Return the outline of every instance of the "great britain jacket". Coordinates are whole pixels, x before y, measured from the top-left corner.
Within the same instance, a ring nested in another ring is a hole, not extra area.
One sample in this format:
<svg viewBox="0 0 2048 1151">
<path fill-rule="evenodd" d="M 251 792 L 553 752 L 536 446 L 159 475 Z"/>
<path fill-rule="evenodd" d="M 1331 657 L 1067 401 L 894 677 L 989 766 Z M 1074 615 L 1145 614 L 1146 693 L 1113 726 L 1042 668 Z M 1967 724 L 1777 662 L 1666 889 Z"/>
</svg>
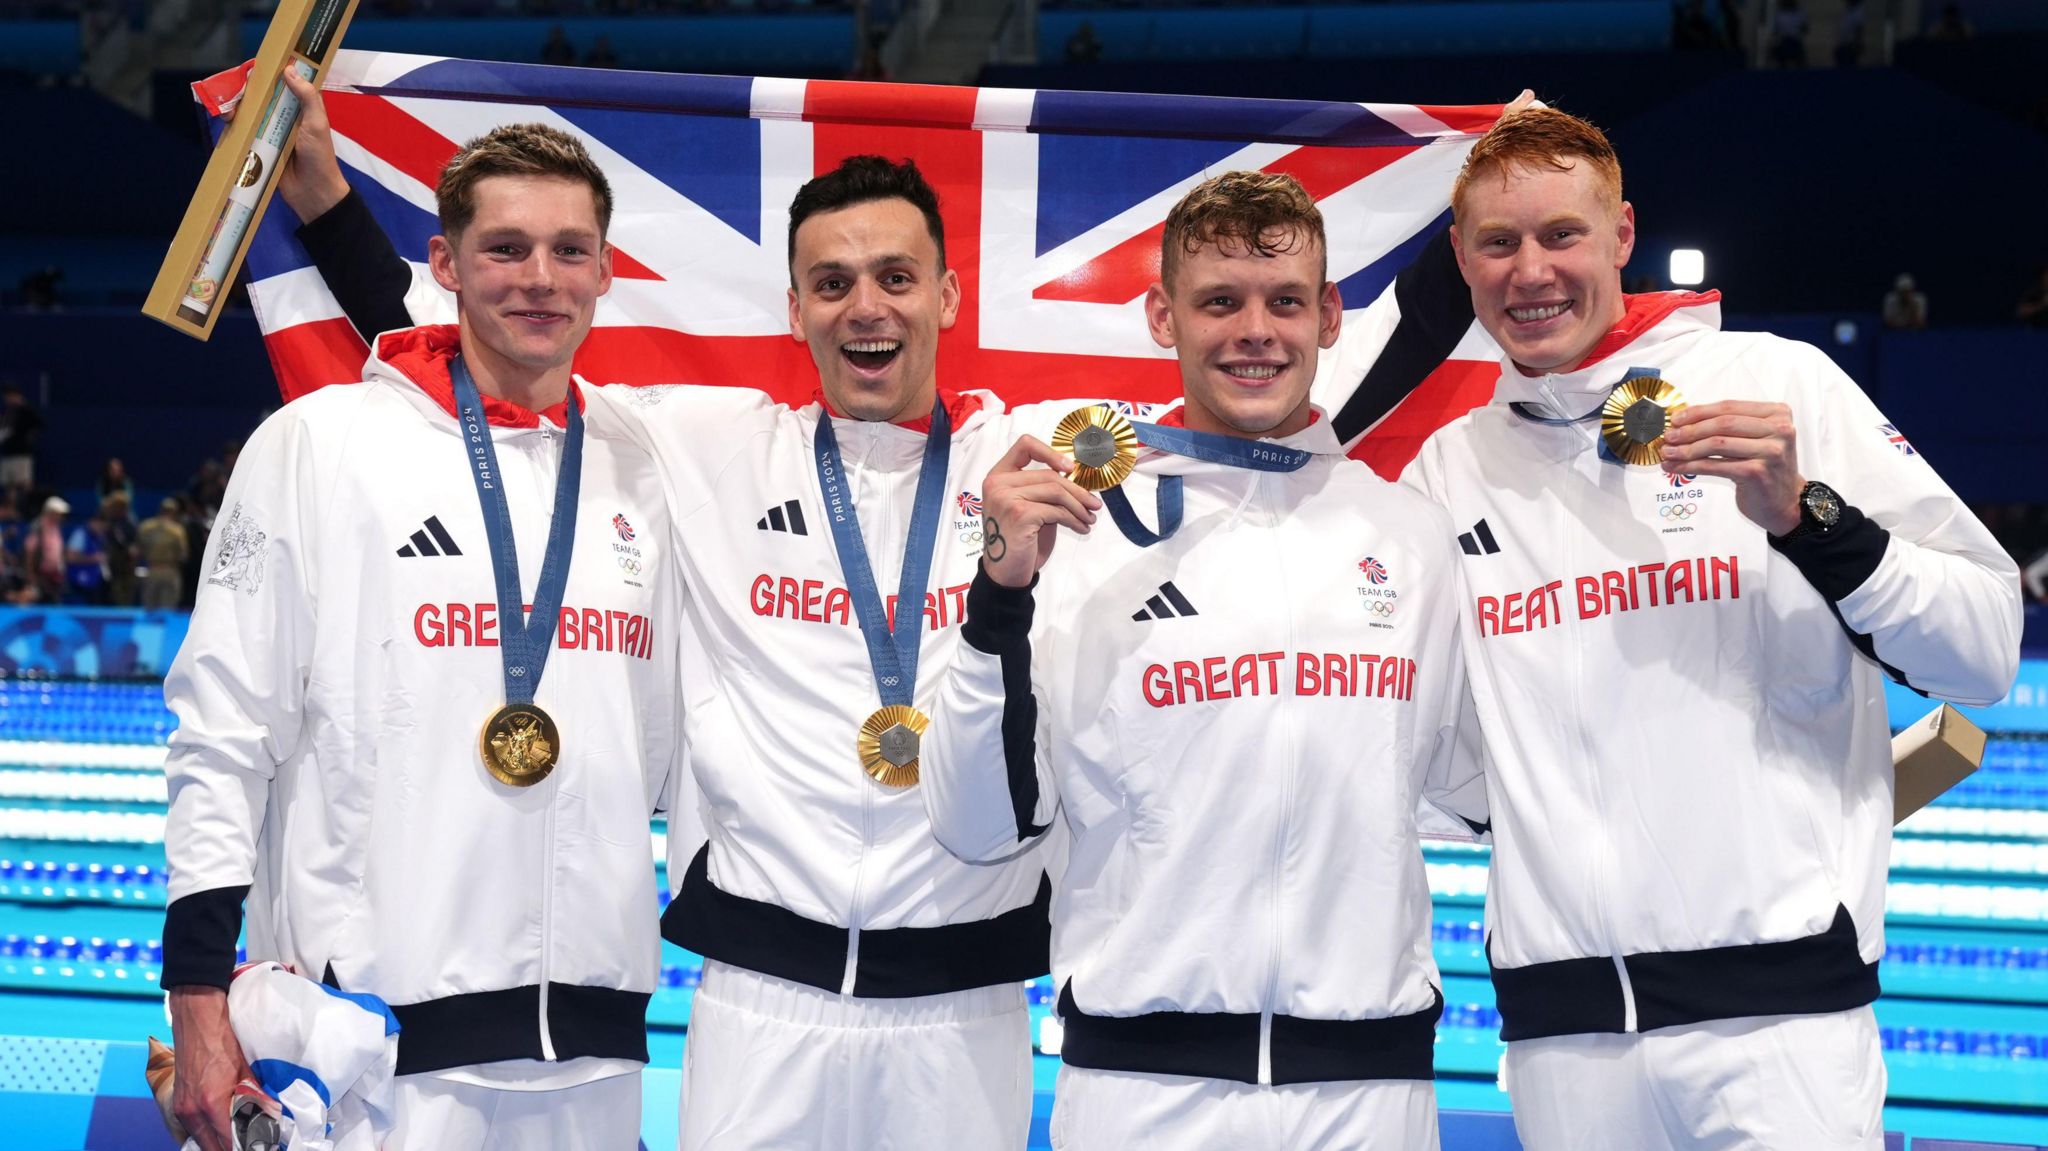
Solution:
<svg viewBox="0 0 2048 1151">
<path fill-rule="evenodd" d="M 1586 1032 L 1635 1032 L 1711 1019 L 1846 1010 L 1877 997 L 1894 789 L 1883 681 L 1887 673 L 1932 698 L 1980 705 L 2003 697 L 2016 673 L 2020 615 L 2016 565 L 1896 428 L 1819 349 L 1763 334 L 1720 332 L 1718 294 L 1663 293 L 1630 298 L 1627 319 L 1577 371 L 1532 377 L 1505 365 L 1494 400 L 1433 434 L 1403 479 L 1448 509 L 1460 541 L 1462 639 L 1486 746 L 1493 857 L 1486 911 L 1488 952 L 1507 1040 Z M 1801 474 L 1835 488 L 1849 509 L 1828 534 L 1776 541 L 1738 510 L 1731 481 L 1619 464 L 1598 450 L 1598 420 L 1566 422 L 1593 412 L 1631 369 L 1653 369 L 1691 404 L 1748 399 L 1789 405 Z"/>
</svg>

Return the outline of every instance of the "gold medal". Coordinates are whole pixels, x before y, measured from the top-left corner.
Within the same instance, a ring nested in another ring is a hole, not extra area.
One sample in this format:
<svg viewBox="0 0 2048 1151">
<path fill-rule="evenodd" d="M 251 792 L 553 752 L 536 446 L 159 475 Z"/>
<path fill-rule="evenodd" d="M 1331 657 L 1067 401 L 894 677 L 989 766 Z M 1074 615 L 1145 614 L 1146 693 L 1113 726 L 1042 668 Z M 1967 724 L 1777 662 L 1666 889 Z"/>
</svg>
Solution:
<svg viewBox="0 0 2048 1151">
<path fill-rule="evenodd" d="M 1661 463 L 1661 451 L 1671 418 L 1688 406 L 1678 390 L 1658 375 L 1643 375 L 1626 380 L 1610 395 L 1601 412 L 1601 430 L 1608 452 L 1626 464 L 1638 466 L 1655 466 Z"/>
<path fill-rule="evenodd" d="M 1101 491 L 1120 485 L 1131 473 L 1135 464 L 1138 441 L 1132 422 L 1106 405 L 1091 405 L 1073 411 L 1063 417 L 1053 432 L 1051 447 L 1074 456 L 1077 465 L 1069 478 L 1088 491 Z"/>
<path fill-rule="evenodd" d="M 912 786 L 919 782 L 919 759 L 921 740 L 930 725 L 930 719 L 915 708 L 903 705 L 890 705 L 875 711 L 862 724 L 857 735 L 857 747 L 863 768 L 869 775 L 885 786 L 901 788 Z"/>
<path fill-rule="evenodd" d="M 494 714 L 482 729 L 479 744 L 485 768 L 500 782 L 516 787 L 530 786 L 546 778 L 559 761 L 561 744 L 555 723 L 542 709 L 530 704 L 507 704 Z"/>
</svg>

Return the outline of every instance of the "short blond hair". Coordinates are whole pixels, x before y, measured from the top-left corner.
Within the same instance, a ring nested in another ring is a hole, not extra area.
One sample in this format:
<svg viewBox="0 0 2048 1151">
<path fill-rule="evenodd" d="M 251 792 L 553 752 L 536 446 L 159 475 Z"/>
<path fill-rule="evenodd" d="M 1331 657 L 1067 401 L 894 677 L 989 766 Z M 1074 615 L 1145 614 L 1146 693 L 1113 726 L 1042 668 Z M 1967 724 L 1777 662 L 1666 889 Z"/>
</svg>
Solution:
<svg viewBox="0 0 2048 1151">
<path fill-rule="evenodd" d="M 482 180 L 496 176 L 556 177 L 588 185 L 592 192 L 601 236 L 607 233 L 614 203 L 608 180 L 576 136 L 543 124 L 514 124 L 497 127 L 463 145 L 443 168 L 436 189 L 437 212 L 444 235 L 454 239 L 474 220 L 477 208 L 475 188 Z"/>
<path fill-rule="evenodd" d="M 1167 215 L 1162 241 L 1161 280 L 1170 291 L 1180 257 L 1193 254 L 1203 245 L 1234 241 L 1262 256 L 1294 251 L 1296 243 L 1311 242 L 1322 255 L 1321 280 L 1327 272 L 1327 240 L 1322 212 L 1303 186 L 1291 175 L 1250 171 L 1232 171 L 1213 178 L 1190 190 Z"/>
<path fill-rule="evenodd" d="M 1618 211 L 1623 198 L 1621 165 L 1610 141 L 1598 127 L 1580 118 L 1552 108 L 1532 108 L 1502 118 L 1476 143 L 1466 159 L 1451 191 L 1454 222 L 1460 219 L 1467 190 L 1476 180 L 1494 175 L 1504 180 L 1511 169 L 1549 168 L 1560 171 L 1571 171 L 1579 161 L 1589 164 L 1610 207 Z"/>
</svg>

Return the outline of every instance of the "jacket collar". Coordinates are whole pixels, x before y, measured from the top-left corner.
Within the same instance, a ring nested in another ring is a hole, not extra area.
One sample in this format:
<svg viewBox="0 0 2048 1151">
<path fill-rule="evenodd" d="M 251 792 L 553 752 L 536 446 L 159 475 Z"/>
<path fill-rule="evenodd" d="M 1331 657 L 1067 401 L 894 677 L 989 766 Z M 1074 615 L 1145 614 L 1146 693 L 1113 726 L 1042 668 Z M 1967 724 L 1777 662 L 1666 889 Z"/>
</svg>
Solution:
<svg viewBox="0 0 2048 1151">
<path fill-rule="evenodd" d="M 456 416 L 451 364 L 461 350 L 459 326 L 452 325 L 427 325 L 384 333 L 379 337 L 366 375 L 372 378 L 397 378 L 413 385 L 452 418 Z M 566 426 L 567 400 L 538 413 L 489 395 L 482 397 L 487 423 L 493 427 L 536 428 L 543 418 L 556 427 Z M 580 412 L 585 407 L 580 388 L 588 385 L 577 376 L 569 394 L 575 398 Z"/>
<path fill-rule="evenodd" d="M 1505 357 L 1494 402 L 1528 402 L 1556 416 L 1581 416 L 1594 401 L 1604 398 L 1631 367 L 1664 367 L 1699 336 L 1720 329 L 1720 294 L 1716 291 L 1697 293 L 1680 291 L 1627 295 L 1625 315 L 1578 366 L 1568 372 L 1528 376 Z"/>
<path fill-rule="evenodd" d="M 970 418 L 986 406 L 986 392 L 957 392 L 941 387 L 938 394 L 947 411 L 952 432 L 957 435 L 964 429 Z M 932 428 L 929 410 L 913 418 L 894 422 L 893 426 L 921 434 L 928 434 Z M 849 419 L 831 404 L 821 389 L 813 389 L 812 398 L 830 418 L 844 420 Z"/>
</svg>

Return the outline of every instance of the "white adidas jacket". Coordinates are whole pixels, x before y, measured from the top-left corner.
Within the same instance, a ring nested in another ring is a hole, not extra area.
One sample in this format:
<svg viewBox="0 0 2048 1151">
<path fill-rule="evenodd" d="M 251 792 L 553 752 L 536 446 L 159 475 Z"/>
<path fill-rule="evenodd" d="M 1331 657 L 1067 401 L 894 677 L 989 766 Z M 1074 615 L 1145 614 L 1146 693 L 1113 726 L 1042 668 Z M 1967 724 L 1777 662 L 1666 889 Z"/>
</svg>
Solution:
<svg viewBox="0 0 2048 1151">
<path fill-rule="evenodd" d="M 496 590 L 482 513 L 453 412 L 448 364 L 458 345 L 453 327 L 386 334 L 361 386 L 323 388 L 269 417 L 245 445 L 211 538 L 190 631 L 165 684 L 178 724 L 168 758 L 170 891 L 163 984 L 228 984 L 246 894 L 249 954 L 387 1001 L 403 1025 L 398 1068 L 511 1086 L 554 1086 L 635 1068 L 646 1059 L 644 1015 L 659 963 L 648 823 L 677 755 L 677 665 L 682 631 L 667 516 L 650 459 L 592 422 L 586 436 L 575 544 L 560 619 L 536 699 L 559 723 L 564 759 L 546 780 L 521 790 L 494 782 L 479 760 L 479 729 L 504 700 Z M 537 586 L 563 442 L 561 420 L 486 401 L 527 596 Z M 515 1059 L 564 1062 L 556 1068 L 479 1069 L 469 1066 Z"/>
<path fill-rule="evenodd" d="M 1719 1018 L 1845 1010 L 1876 998 L 1893 805 L 1884 668 L 1930 696 L 1977 705 L 2003 697 L 2016 673 L 2020 617 L 2016 568 L 1994 539 L 1860 390 L 1817 349 L 1764 334 L 1720 333 L 1717 294 L 1633 297 L 1617 350 L 1579 371 L 1532 378 L 1507 365 L 1494 400 L 1432 435 L 1403 479 L 1445 506 L 1462 535 L 1463 643 L 1486 743 L 1494 852 L 1487 909 L 1489 951 L 1506 1038 L 1642 1030 Z M 1521 400 L 1554 417 L 1584 415 L 1633 367 L 1655 368 L 1693 404 L 1734 399 L 1783 402 L 1794 411 L 1800 471 L 1833 487 L 1853 510 L 1829 537 L 1776 545 L 1737 509 L 1731 482 L 1603 461 L 1597 452 L 1598 422 L 1550 427 L 1515 414 L 1508 403 Z"/>
<path fill-rule="evenodd" d="M 747 388 L 615 385 L 591 390 L 591 424 L 636 437 L 661 464 L 663 495 L 673 512 L 674 552 L 686 587 L 683 687 L 688 772 L 679 776 L 669 843 L 673 900 L 662 924 L 667 939 L 712 959 L 839 993 L 871 997 L 919 996 L 1029 980 L 1047 971 L 1048 880 L 1036 849 L 987 868 L 956 860 L 932 837 L 919 788 L 888 788 L 864 773 L 856 752 L 857 728 L 882 703 L 828 524 L 812 449 L 821 403 L 791 409 Z M 988 392 L 945 393 L 954 436 L 928 589 L 917 610 L 923 633 L 915 701 L 928 715 L 954 650 L 981 547 L 980 480 L 1016 437 L 1016 417 Z M 892 614 L 928 430 L 924 419 L 903 425 L 836 419 L 834 425 L 862 535 L 881 594 Z M 1058 418 L 1027 415 L 1029 427 Z"/>
<path fill-rule="evenodd" d="M 1473 819 L 1483 819 L 1483 791 L 1471 758 L 1454 755 L 1462 679 L 1455 633 L 1455 545 L 1443 511 L 1342 456 L 1327 420 L 1280 442 L 1320 453 L 1299 472 L 1266 474 L 1147 451 L 1127 489 L 1143 520 L 1151 521 L 1157 475 L 1184 476 L 1185 526 L 1150 548 L 1131 543 L 1104 513 L 1088 536 L 1063 533 L 1034 590 L 1008 590 L 981 576 L 970 593 L 968 620 L 926 742 L 924 798 L 938 839 L 969 860 L 1001 859 L 1054 823 L 1071 834 L 1070 856 L 1054 899 L 1053 964 L 1066 1028 L 1064 1058 L 1078 1066 L 1277 1083 L 1376 1078 L 1428 1078 L 1440 996 L 1430 946 L 1431 901 L 1414 821 L 1424 794 Z"/>
</svg>

